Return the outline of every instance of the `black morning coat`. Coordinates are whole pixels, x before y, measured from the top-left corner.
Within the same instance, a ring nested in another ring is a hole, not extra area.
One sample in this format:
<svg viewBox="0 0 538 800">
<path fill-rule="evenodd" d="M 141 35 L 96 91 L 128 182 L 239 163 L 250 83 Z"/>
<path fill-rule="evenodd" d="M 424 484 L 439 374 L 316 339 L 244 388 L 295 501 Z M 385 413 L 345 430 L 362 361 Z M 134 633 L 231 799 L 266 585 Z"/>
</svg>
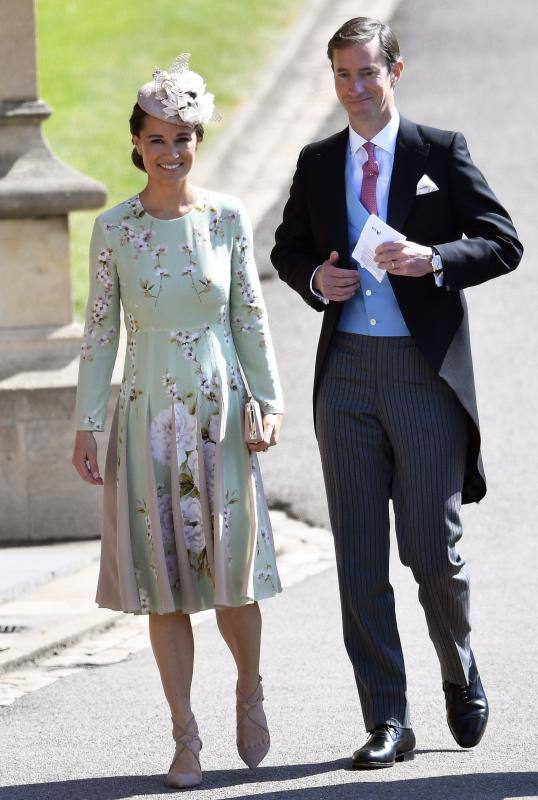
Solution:
<svg viewBox="0 0 538 800">
<path fill-rule="evenodd" d="M 421 126 L 402 117 L 397 138 L 388 203 L 387 223 L 404 234 L 408 240 L 438 248 L 443 264 L 444 287 L 437 287 L 432 274 L 417 278 L 388 274 L 391 284 L 406 324 L 416 344 L 431 366 L 453 389 L 469 417 L 469 430 L 466 469 L 462 494 L 463 503 L 478 502 L 486 494 L 486 483 L 480 452 L 480 435 L 466 305 L 463 289 L 510 272 L 519 264 L 523 251 L 510 218 L 472 161 L 463 134 Z M 281 224 L 277 229 L 271 259 L 280 277 L 299 293 L 310 306 L 324 313 L 316 360 L 314 384 L 314 414 L 316 392 L 328 347 L 342 307 L 341 303 L 331 302 L 325 307 L 310 291 L 310 280 L 314 269 L 335 249 L 340 255 L 339 266 L 349 267 L 346 200 L 345 195 L 345 162 L 350 132 L 346 129 L 322 141 L 308 145 L 301 151 Z M 438 187 L 438 191 L 417 195 L 417 183 L 426 173 Z"/>
</svg>

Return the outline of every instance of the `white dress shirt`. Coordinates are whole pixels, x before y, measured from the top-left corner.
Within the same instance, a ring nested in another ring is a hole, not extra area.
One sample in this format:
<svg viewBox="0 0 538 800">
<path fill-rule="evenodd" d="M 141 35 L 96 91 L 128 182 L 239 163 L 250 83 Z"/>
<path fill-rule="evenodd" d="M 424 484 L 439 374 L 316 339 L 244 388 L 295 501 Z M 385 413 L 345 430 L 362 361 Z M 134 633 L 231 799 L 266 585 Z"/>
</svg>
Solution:
<svg viewBox="0 0 538 800">
<path fill-rule="evenodd" d="M 376 200 L 379 217 L 385 222 L 387 218 L 388 200 L 397 138 L 400 122 L 399 112 L 395 109 L 394 114 L 385 127 L 370 140 L 375 146 L 375 159 L 378 163 L 379 171 L 376 187 Z M 363 166 L 369 158 L 363 145 L 368 141 L 358 133 L 349 124 L 349 144 L 353 166 L 353 182 L 357 198 L 361 194 L 363 175 Z M 313 282 L 315 275 L 321 264 L 313 272 L 310 283 L 310 288 L 313 294 L 326 305 L 329 301 L 314 289 Z M 437 285 L 442 286 L 443 277 L 441 272 L 434 276 Z"/>
<path fill-rule="evenodd" d="M 396 143 L 400 121 L 400 115 L 396 110 L 389 123 L 370 140 L 375 146 L 375 159 L 378 163 L 379 167 L 376 189 L 376 196 L 378 215 L 386 223 L 389 191 L 392 173 Z M 368 141 L 349 126 L 349 143 L 352 156 L 353 170 L 353 181 L 357 196 L 360 197 L 363 177 L 363 166 L 368 158 L 367 153 L 363 145 Z"/>
</svg>

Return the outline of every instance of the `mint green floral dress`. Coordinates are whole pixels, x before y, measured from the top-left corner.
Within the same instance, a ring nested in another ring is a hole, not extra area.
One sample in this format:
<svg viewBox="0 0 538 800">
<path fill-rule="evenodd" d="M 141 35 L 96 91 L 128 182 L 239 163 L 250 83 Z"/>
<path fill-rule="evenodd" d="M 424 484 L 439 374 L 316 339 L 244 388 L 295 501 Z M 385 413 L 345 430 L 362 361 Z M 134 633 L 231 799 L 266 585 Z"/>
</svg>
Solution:
<svg viewBox="0 0 538 800">
<path fill-rule="evenodd" d="M 77 394 L 77 430 L 104 430 L 111 376 L 118 346 L 121 303 L 127 334 L 125 369 L 111 432 L 105 474 L 101 562 L 97 601 L 100 606 L 136 613 L 194 612 L 213 607 L 236 607 L 274 595 L 280 591 L 272 532 L 257 459 L 244 445 L 243 414 L 246 393 L 239 368 L 240 362 L 251 391 L 265 412 L 283 412 L 282 396 L 253 251 L 250 223 L 238 199 L 200 189 L 195 207 L 180 219 L 160 220 L 146 213 L 137 195 L 100 215 L 95 222 L 90 251 L 90 288 Z"/>
</svg>

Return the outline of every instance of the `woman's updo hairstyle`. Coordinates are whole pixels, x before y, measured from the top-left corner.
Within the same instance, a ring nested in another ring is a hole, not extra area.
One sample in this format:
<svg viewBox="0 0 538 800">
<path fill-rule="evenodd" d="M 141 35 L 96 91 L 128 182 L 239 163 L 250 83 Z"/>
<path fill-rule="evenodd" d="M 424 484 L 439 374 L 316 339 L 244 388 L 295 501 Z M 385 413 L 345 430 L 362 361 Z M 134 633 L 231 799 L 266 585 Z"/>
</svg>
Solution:
<svg viewBox="0 0 538 800">
<path fill-rule="evenodd" d="M 138 103 L 135 103 L 129 122 L 131 135 L 140 136 L 142 130 L 144 125 L 144 121 L 145 117 L 149 116 L 141 107 Z M 143 162 L 143 158 L 138 152 L 136 148 L 133 148 L 131 155 L 132 162 L 136 167 L 142 171 L 146 172 Z M 204 129 L 202 124 L 198 123 L 193 126 L 198 144 L 202 141 L 204 136 Z"/>
</svg>

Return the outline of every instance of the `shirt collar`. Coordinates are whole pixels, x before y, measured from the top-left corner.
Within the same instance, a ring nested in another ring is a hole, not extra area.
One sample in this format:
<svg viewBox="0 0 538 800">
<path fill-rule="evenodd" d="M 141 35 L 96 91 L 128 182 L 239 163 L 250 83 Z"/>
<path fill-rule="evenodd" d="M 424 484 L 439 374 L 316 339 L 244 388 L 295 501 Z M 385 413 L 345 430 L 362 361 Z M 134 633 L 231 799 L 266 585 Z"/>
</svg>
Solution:
<svg viewBox="0 0 538 800">
<path fill-rule="evenodd" d="M 393 156 L 395 151 L 397 137 L 400 121 L 400 115 L 396 109 L 388 124 L 371 140 L 375 145 Z M 359 134 L 349 125 L 349 139 L 351 152 L 355 155 L 367 140 Z"/>
</svg>

